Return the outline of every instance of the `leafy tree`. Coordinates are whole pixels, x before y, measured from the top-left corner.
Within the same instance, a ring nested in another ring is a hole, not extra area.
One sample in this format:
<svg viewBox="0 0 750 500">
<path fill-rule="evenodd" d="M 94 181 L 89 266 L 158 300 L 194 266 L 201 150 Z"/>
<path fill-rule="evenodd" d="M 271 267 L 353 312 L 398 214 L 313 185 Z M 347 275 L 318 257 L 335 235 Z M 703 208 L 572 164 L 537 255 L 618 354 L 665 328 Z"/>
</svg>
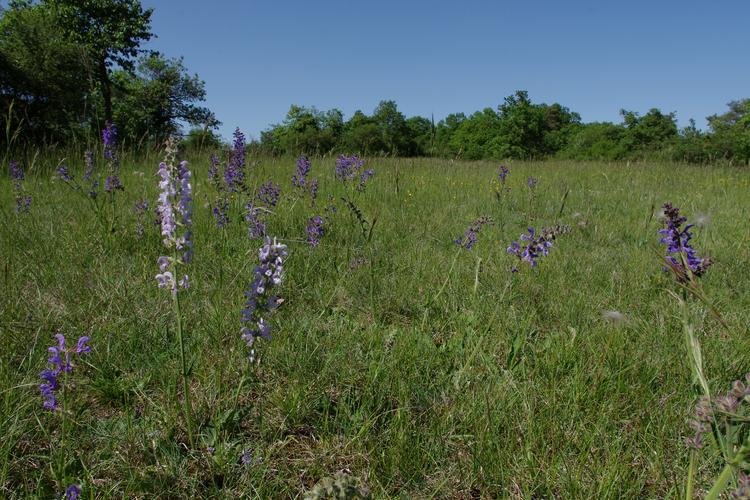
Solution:
<svg viewBox="0 0 750 500">
<path fill-rule="evenodd" d="M 407 143 L 406 148 L 402 153 L 408 156 L 413 156 L 434 155 L 434 126 L 431 120 L 423 117 L 416 116 L 406 119 L 407 137 Z"/>
<path fill-rule="evenodd" d="M 658 108 L 652 108 L 645 115 L 641 116 L 635 112 L 623 110 L 620 111 L 625 126 L 627 130 L 628 147 L 632 150 L 651 150 L 666 146 L 671 143 L 677 138 L 678 132 L 676 121 L 675 113 L 663 114 Z"/>
<path fill-rule="evenodd" d="M 712 133 L 708 139 L 711 158 L 736 159 L 745 162 L 750 162 L 750 99 L 744 99 L 728 103 L 729 111 L 720 115 L 712 115 L 707 118 Z"/>
<path fill-rule="evenodd" d="M 592 160 L 616 160 L 626 158 L 629 152 L 625 142 L 627 132 L 624 126 L 605 122 L 601 123 L 590 123 L 577 126 L 571 133 L 566 145 L 557 155 L 562 158 Z"/>
<path fill-rule="evenodd" d="M 489 107 L 480 112 L 476 112 L 467 119 L 460 122 L 450 139 L 449 148 L 459 157 L 472 160 L 487 158 L 498 158 L 504 155 L 499 143 L 500 137 L 500 119 L 498 115 L 493 109 Z"/>
<path fill-rule="evenodd" d="M 382 142 L 385 146 L 388 153 L 395 156 L 406 150 L 407 144 L 407 137 L 408 129 L 404 115 L 398 110 L 395 101 L 389 100 L 385 101 L 381 101 L 375 110 L 372 118 L 378 127 Z"/>
<path fill-rule="evenodd" d="M 135 65 L 134 61 L 140 50 L 141 43 L 150 40 L 153 36 L 151 29 L 151 17 L 153 9 L 143 9 L 140 0 L 44 0 L 44 4 L 54 7 L 59 17 L 60 24 L 68 39 L 85 47 L 94 63 L 103 98 L 105 119 L 111 122 L 113 117 L 112 98 L 112 83 L 110 77 L 111 68 L 116 65 L 125 70 L 132 71 Z"/>
<path fill-rule="evenodd" d="M 441 156 L 456 156 L 459 152 L 451 148 L 453 143 L 452 138 L 455 133 L 458 129 L 462 122 L 466 120 L 466 117 L 464 113 L 454 113 L 448 115 L 445 119 L 440 121 L 436 127 L 435 134 L 436 153 Z"/>
<path fill-rule="evenodd" d="M 383 141 L 380 127 L 374 118 L 366 116 L 362 111 L 358 110 L 353 115 L 348 122 L 346 122 L 344 131 L 341 142 L 342 148 L 348 153 L 369 154 L 385 150 L 386 146 Z"/>
<path fill-rule="evenodd" d="M 207 151 L 215 151 L 221 149 L 222 145 L 221 138 L 213 131 L 204 127 L 205 128 L 194 128 L 190 130 L 183 141 L 183 145 L 186 149 L 200 152 Z"/>
<path fill-rule="evenodd" d="M 187 123 L 193 126 L 201 126 L 206 132 L 217 127 L 219 123 L 211 111 L 197 104 L 205 100 L 205 83 L 196 75 L 189 75 L 181 59 L 168 59 L 159 54 L 151 54 L 140 59 L 135 74 L 120 70 L 113 72 L 113 80 L 116 91 L 114 95 L 114 117 L 123 138 L 128 138 L 134 142 L 150 141 L 160 143 L 168 136 L 180 132 L 180 123 Z"/>
<path fill-rule="evenodd" d="M 90 62 L 85 51 L 79 46 L 68 41 L 60 28 L 55 12 L 43 5 L 33 5 L 28 2 L 13 2 L 9 8 L 1 12 L 0 25 L 0 102 L 5 120 L 12 103 L 15 123 L 23 125 L 23 135 L 26 140 L 65 140 L 90 121 L 92 104 L 89 94 L 91 87 L 90 78 Z"/>
</svg>

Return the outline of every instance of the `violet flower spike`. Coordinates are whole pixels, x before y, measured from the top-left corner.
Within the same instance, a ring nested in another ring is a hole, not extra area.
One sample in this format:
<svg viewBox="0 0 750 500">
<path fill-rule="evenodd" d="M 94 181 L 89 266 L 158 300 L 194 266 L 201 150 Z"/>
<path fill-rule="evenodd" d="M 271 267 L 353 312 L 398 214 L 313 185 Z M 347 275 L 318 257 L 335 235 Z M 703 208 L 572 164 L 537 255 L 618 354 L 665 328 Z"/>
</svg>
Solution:
<svg viewBox="0 0 750 500">
<path fill-rule="evenodd" d="M 324 236 L 325 232 L 325 221 L 320 215 L 316 215 L 309 219 L 306 229 L 308 243 L 313 247 L 317 247 L 320 243 L 320 239 Z"/>
<path fill-rule="evenodd" d="M 246 299 L 245 307 L 241 310 L 241 338 L 247 345 L 250 350 L 250 362 L 253 363 L 255 359 L 255 352 L 254 345 L 257 338 L 271 339 L 271 328 L 265 316 L 278 306 L 278 298 L 271 292 L 277 287 L 281 285 L 283 277 L 283 260 L 287 255 L 287 247 L 266 236 L 264 245 L 260 248 L 258 253 L 260 264 L 255 267 L 252 280 L 245 293 Z"/>
<path fill-rule="evenodd" d="M 90 340 L 88 336 L 83 336 L 78 339 L 75 347 L 66 347 L 65 337 L 60 333 L 55 333 L 55 337 L 57 341 L 57 345 L 49 347 L 50 356 L 47 361 L 53 367 L 43 370 L 40 374 L 42 382 L 39 386 L 40 392 L 43 398 L 43 407 L 52 411 L 58 409 L 58 401 L 56 395 L 61 386 L 61 378 L 66 373 L 72 372 L 74 365 L 71 361 L 71 355 L 76 356 L 89 353 L 92 349 L 88 344 Z"/>
<path fill-rule="evenodd" d="M 157 261 L 160 273 L 155 276 L 159 287 L 171 289 L 172 293 L 177 293 L 179 284 L 185 290 L 189 282 L 185 276 L 176 283 L 174 266 L 189 264 L 192 257 L 192 195 L 191 174 L 187 162 L 183 161 L 175 168 L 163 161 L 159 166 L 158 174 L 160 177 L 159 186 L 161 190 L 158 200 L 157 212 L 161 223 L 161 232 L 165 247 L 180 255 L 180 259 L 161 256 Z M 178 227 L 184 230 L 183 234 L 177 235 Z"/>
</svg>

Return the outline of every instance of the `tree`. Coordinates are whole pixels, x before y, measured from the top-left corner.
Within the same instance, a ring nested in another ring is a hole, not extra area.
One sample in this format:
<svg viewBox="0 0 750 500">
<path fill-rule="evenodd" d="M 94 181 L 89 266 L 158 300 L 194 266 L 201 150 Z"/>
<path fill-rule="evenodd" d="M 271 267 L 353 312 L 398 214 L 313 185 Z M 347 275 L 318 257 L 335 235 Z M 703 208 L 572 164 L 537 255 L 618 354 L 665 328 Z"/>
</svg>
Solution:
<svg viewBox="0 0 750 500">
<path fill-rule="evenodd" d="M 406 150 L 406 136 L 408 130 L 405 117 L 397 108 L 395 101 L 389 100 L 385 100 L 380 102 L 373 114 L 373 118 L 379 129 L 382 141 L 385 145 L 388 153 L 395 156 Z"/>
<path fill-rule="evenodd" d="M 357 110 L 346 124 L 342 138 L 341 144 L 347 153 L 356 153 L 365 155 L 376 152 L 382 151 L 387 147 L 382 139 L 381 131 L 375 119 L 366 115 L 362 111 Z"/>
<path fill-rule="evenodd" d="M 709 148 L 713 158 L 735 158 L 745 162 L 750 162 L 750 98 L 728 103 L 729 111 L 720 115 L 712 115 L 707 118 L 712 133 L 709 137 Z"/>
<path fill-rule="evenodd" d="M 628 133 L 629 147 L 633 150 L 651 150 L 663 147 L 677 138 L 678 132 L 676 121 L 675 113 L 663 114 L 658 108 L 651 108 L 643 117 L 635 112 L 623 110 L 620 111 L 623 121 Z"/>
<path fill-rule="evenodd" d="M 104 114 L 107 121 L 113 120 L 112 98 L 112 85 L 110 77 L 111 68 L 116 65 L 127 71 L 134 70 L 134 60 L 139 53 L 141 43 L 150 40 L 153 36 L 151 29 L 151 17 L 153 9 L 144 10 L 139 0 L 44 0 L 44 3 L 55 7 L 61 26 L 69 40 L 79 43 L 87 49 L 90 58 L 94 61 L 104 104 Z"/>
<path fill-rule="evenodd" d="M 23 123 L 23 136 L 26 141 L 67 139 L 89 121 L 92 102 L 88 99 L 90 88 L 90 62 L 85 51 L 79 46 L 68 41 L 60 28 L 54 11 L 42 5 L 33 5 L 27 2 L 13 2 L 9 9 L 3 10 L 0 20 L 0 103 L 3 109 L 2 116 L 6 118 L 12 102 L 15 124 Z"/>
<path fill-rule="evenodd" d="M 119 129 L 121 137 L 140 142 L 147 140 L 160 143 L 170 135 L 180 132 L 182 122 L 194 126 L 201 126 L 206 133 L 220 124 L 211 111 L 196 104 L 205 100 L 205 83 L 196 75 L 189 75 L 181 59 L 168 59 L 159 54 L 151 54 L 140 59 L 134 74 L 120 70 L 113 72 L 113 82 L 116 90 L 114 94 L 114 117 Z"/>
</svg>

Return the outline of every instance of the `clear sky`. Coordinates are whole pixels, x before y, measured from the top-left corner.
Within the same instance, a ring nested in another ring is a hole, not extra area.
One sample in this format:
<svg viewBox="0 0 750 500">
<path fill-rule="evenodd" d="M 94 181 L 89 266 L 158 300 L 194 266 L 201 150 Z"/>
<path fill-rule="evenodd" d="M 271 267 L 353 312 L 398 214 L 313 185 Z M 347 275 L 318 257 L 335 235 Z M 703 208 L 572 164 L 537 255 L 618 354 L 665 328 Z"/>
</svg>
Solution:
<svg viewBox="0 0 750 500">
<path fill-rule="evenodd" d="M 676 112 L 681 126 L 693 117 L 702 128 L 706 116 L 723 111 L 728 100 L 750 97 L 750 0 L 674 0 L 438 1 L 272 1 L 142 0 L 145 6 L 154 7 L 153 28 L 158 37 L 147 46 L 171 56 L 184 56 L 186 66 L 206 81 L 207 104 L 223 123 L 220 133 L 227 138 L 236 126 L 255 139 L 269 124 L 282 121 L 291 104 L 341 109 L 347 118 L 358 108 L 370 114 L 381 99 L 393 99 L 407 116 L 420 115 L 438 120 L 453 112 L 471 112 L 500 104 L 504 97 L 519 89 L 527 89 L 533 102 L 558 102 L 580 113 L 584 121 L 619 121 L 620 108 L 645 112 L 652 107 Z"/>
</svg>

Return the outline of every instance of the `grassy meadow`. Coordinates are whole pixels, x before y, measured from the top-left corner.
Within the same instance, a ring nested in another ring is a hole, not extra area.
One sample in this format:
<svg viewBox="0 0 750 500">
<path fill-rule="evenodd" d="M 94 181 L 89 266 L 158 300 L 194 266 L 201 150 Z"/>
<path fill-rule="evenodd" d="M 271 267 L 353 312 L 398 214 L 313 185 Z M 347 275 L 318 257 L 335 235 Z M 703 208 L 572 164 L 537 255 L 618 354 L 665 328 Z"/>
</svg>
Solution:
<svg viewBox="0 0 750 500">
<path fill-rule="evenodd" d="M 0 497 L 49 499 L 73 482 L 82 485 L 82 498 L 300 498 L 323 479 L 341 473 L 377 498 L 659 498 L 683 496 L 689 461 L 687 421 L 698 398 L 687 357 L 676 280 L 662 269 L 659 210 L 667 200 L 704 224 L 695 228 L 694 248 L 715 262 L 700 281 L 728 326 L 724 329 L 702 302 L 688 298 L 690 320 L 701 343 L 706 376 L 717 394 L 750 370 L 750 230 L 750 177 L 746 169 L 643 163 L 514 162 L 498 197 L 497 163 L 417 159 L 367 159 L 375 174 L 363 192 L 349 191 L 334 176 L 335 158 L 313 158 L 311 176 L 321 179 L 316 206 L 291 188 L 294 159 L 261 159 L 247 171 L 251 188 L 270 179 L 281 186 L 281 199 L 267 219 L 267 232 L 289 246 L 279 293 L 284 301 L 271 317 L 272 340 L 258 340 L 254 365 L 240 336 L 240 313 L 262 242 L 250 239 L 241 213 L 246 197 L 233 198 L 227 228 L 217 229 L 211 210 L 217 192 L 208 180 L 208 157 L 189 158 L 194 180 L 194 259 L 186 268 L 192 287 L 180 294 L 197 440 L 191 448 L 181 410 L 180 358 L 169 291 L 156 288 L 157 258 L 165 253 L 152 209 L 139 236 L 134 205 L 143 199 L 156 206 L 158 160 L 122 160 L 124 192 L 116 194 L 114 232 L 90 210 L 90 203 L 41 165 L 27 171 L 24 187 L 33 198 L 28 216 L 14 213 L 13 182 L 0 177 Z M 44 409 L 38 384 L 57 331 L 72 341 L 86 334 L 92 348 L 64 381 L 65 416 Z M 535 269 L 509 255 L 505 249 L 531 226 L 537 228 L 570 225 Z M 695 494 L 707 491 L 724 463 L 707 447 L 699 457 Z M 470 251 L 453 242 L 480 216 L 491 216 Z M 315 249 L 306 242 L 307 219 L 317 214 L 326 218 L 326 233 Z M 341 197 L 350 197 L 368 223 L 363 229 Z M 83 160 L 70 162 L 71 174 L 82 176 Z M 604 317 L 607 311 L 620 311 L 623 320 Z M 539 179 L 536 188 L 526 186 L 529 175 Z"/>
</svg>

